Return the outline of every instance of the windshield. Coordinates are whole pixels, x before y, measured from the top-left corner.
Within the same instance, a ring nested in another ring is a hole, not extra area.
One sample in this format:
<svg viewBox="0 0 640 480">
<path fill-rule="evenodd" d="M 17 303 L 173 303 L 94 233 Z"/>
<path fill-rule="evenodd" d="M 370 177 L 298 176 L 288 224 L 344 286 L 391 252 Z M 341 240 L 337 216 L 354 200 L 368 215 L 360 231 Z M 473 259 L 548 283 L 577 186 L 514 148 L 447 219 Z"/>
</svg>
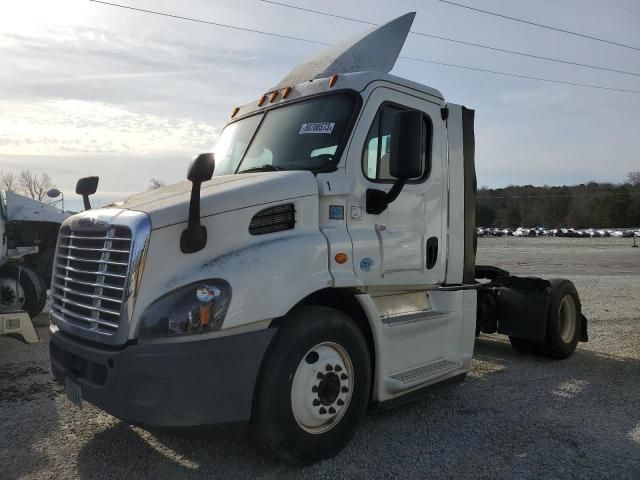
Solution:
<svg viewBox="0 0 640 480">
<path fill-rule="evenodd" d="M 215 175 L 225 175 L 260 170 L 320 170 L 331 164 L 343 141 L 355 109 L 356 99 L 351 95 L 345 93 L 319 97 L 278 108 L 232 123 L 225 128 L 214 150 L 216 161 Z"/>
</svg>

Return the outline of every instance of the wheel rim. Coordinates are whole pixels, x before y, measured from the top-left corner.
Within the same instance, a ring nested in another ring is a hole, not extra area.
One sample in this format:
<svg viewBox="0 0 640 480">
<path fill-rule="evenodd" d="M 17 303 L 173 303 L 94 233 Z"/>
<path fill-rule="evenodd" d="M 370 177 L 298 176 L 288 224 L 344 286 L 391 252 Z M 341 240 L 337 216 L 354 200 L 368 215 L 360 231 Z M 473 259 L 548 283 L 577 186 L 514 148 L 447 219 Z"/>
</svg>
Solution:
<svg viewBox="0 0 640 480">
<path fill-rule="evenodd" d="M 576 308 L 574 298 L 570 295 L 565 295 L 560 303 L 558 321 L 558 328 L 561 338 L 564 343 L 570 343 L 573 339 L 575 335 L 576 317 Z"/>
<path fill-rule="evenodd" d="M 309 350 L 300 361 L 293 378 L 291 393 L 291 403 L 294 418 L 300 427 L 307 432 L 314 434 L 324 433 L 338 424 L 348 408 L 353 392 L 354 378 L 352 362 L 345 349 L 336 343 L 326 342 L 317 345 Z"/>
<path fill-rule="evenodd" d="M 0 277 L 0 307 L 5 308 L 17 307 L 19 310 L 24 304 L 25 298 L 24 291 L 21 285 L 17 282 L 15 278 L 7 277 Z"/>
</svg>

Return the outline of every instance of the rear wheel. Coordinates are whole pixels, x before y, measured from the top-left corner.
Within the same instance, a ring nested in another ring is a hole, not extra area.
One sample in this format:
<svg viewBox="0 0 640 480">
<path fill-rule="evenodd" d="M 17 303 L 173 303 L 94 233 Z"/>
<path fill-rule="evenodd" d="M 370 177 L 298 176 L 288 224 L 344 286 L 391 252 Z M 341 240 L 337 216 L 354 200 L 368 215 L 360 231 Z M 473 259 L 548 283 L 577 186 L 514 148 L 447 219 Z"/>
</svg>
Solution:
<svg viewBox="0 0 640 480">
<path fill-rule="evenodd" d="M 530 354 L 539 354 L 558 359 L 565 359 L 572 355 L 577 345 L 582 327 L 581 305 L 577 291 L 571 281 L 564 279 L 556 279 L 551 281 L 549 305 L 546 322 L 546 332 L 544 341 L 537 341 L 513 337 L 509 337 L 512 346 L 520 352 Z"/>
<path fill-rule="evenodd" d="M 548 313 L 543 353 L 553 358 L 562 359 L 567 358 L 573 354 L 579 339 L 582 326 L 581 303 L 576 289 L 571 281 L 564 279 L 551 280 L 551 295 Z"/>
<path fill-rule="evenodd" d="M 306 306 L 295 309 L 285 319 L 265 359 L 257 387 L 252 425 L 254 438 L 259 447 L 270 456 L 295 464 L 309 464 L 336 455 L 350 440 L 358 423 L 365 412 L 369 402 L 371 379 L 371 366 L 367 345 L 362 333 L 350 318 L 341 312 L 321 306 Z"/>
</svg>

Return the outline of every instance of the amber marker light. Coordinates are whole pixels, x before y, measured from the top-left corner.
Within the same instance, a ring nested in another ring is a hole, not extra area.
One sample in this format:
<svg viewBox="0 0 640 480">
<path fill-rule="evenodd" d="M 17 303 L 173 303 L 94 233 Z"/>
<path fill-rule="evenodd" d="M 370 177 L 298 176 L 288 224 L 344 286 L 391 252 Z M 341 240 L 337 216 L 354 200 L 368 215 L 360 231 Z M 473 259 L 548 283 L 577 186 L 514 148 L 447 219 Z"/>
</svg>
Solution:
<svg viewBox="0 0 640 480">
<path fill-rule="evenodd" d="M 277 90 L 273 92 L 272 92 L 270 96 L 269 102 L 271 103 L 276 100 L 278 95 L 278 91 Z"/>
<path fill-rule="evenodd" d="M 347 262 L 348 258 L 348 256 L 344 253 L 340 252 L 335 255 L 335 261 L 339 264 L 343 264 Z"/>
<path fill-rule="evenodd" d="M 292 89 L 292 87 L 288 86 L 284 89 L 283 94 L 283 99 L 286 99 L 289 95 Z"/>
<path fill-rule="evenodd" d="M 234 118 L 237 113 L 238 113 L 240 109 L 239 107 L 235 107 L 232 112 L 231 117 L 232 118 Z"/>
<path fill-rule="evenodd" d="M 265 101 L 267 96 L 266 95 L 266 94 L 261 96 L 258 102 L 258 106 L 262 106 Z"/>
<path fill-rule="evenodd" d="M 329 82 L 328 83 L 329 87 L 333 87 L 337 81 L 338 77 L 338 76 L 336 73 L 329 78 Z"/>
</svg>

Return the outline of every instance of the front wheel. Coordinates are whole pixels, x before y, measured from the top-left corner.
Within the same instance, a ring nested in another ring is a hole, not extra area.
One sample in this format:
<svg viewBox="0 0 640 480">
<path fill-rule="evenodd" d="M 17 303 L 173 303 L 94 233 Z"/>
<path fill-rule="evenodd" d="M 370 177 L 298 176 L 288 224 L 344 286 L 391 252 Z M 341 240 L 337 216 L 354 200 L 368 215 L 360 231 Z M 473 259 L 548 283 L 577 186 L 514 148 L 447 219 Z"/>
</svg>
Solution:
<svg viewBox="0 0 640 480">
<path fill-rule="evenodd" d="M 340 311 L 320 306 L 305 306 L 293 310 L 284 320 L 267 354 L 257 387 L 253 419 L 253 435 L 259 447 L 269 455 L 293 464 L 309 464 L 336 455 L 350 440 L 368 405 L 371 385 L 371 365 L 367 345 L 362 333 L 352 320 Z"/>
<path fill-rule="evenodd" d="M 12 309 L 25 310 L 32 319 L 41 312 L 46 302 L 46 287 L 36 272 L 27 267 L 21 267 L 11 264 L 5 264 L 0 269 L 0 309 L 10 310 Z"/>
</svg>

